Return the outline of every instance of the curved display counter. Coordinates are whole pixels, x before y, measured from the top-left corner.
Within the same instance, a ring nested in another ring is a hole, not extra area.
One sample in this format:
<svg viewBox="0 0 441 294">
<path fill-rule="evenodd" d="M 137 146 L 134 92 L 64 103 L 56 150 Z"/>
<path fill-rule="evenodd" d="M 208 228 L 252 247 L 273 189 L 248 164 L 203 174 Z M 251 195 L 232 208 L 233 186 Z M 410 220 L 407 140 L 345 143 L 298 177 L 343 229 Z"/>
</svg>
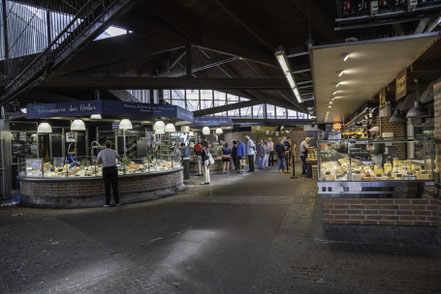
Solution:
<svg viewBox="0 0 441 294">
<path fill-rule="evenodd" d="M 71 208 L 103 206 L 105 199 L 105 194 L 104 183 L 102 177 L 97 176 L 95 177 L 71 177 L 53 178 L 31 177 L 19 177 L 20 185 L 20 191 L 22 199 L 22 204 L 30 206 L 61 208 Z M 157 199 L 172 195 L 185 189 L 183 182 L 183 167 L 177 167 L 159 171 L 153 171 L 142 173 L 119 175 L 118 182 L 120 202 L 124 204 Z"/>
</svg>

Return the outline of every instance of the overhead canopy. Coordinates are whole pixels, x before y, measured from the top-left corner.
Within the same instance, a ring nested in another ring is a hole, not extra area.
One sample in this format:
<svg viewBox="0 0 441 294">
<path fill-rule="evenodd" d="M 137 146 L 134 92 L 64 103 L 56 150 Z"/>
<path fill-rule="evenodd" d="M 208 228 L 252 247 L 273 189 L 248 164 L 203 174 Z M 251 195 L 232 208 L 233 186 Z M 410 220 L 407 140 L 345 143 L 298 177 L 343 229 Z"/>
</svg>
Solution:
<svg viewBox="0 0 441 294">
<path fill-rule="evenodd" d="M 93 100 L 89 101 L 76 101 L 59 103 L 39 104 L 29 104 L 27 107 L 27 118 L 32 119 L 74 117 L 87 117 L 93 114 L 100 114 L 104 118 L 135 118 L 139 119 L 160 117 L 191 122 L 193 122 L 193 113 L 177 106 L 162 104 L 150 104 L 129 102 L 98 100 Z"/>
<path fill-rule="evenodd" d="M 346 122 L 351 114 L 368 101 L 384 87 L 394 80 L 397 74 L 407 67 L 439 38 L 439 33 L 415 35 L 365 41 L 345 43 L 313 47 L 310 52 L 312 65 L 317 118 L 318 123 Z M 349 54 L 345 62 L 343 59 Z M 325 115 L 329 110 L 329 116 Z"/>
</svg>

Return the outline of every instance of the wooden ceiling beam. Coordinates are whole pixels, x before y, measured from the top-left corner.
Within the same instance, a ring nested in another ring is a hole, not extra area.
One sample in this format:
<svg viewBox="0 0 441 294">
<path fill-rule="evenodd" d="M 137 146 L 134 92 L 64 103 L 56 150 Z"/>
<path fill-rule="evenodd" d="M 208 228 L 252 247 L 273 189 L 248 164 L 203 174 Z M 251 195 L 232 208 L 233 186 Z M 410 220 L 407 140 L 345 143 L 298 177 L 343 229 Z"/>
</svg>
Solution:
<svg viewBox="0 0 441 294">
<path fill-rule="evenodd" d="M 270 32 L 267 26 L 263 26 L 260 22 L 250 16 L 249 12 L 242 8 L 239 1 L 233 1 L 233 5 L 228 5 L 227 1 L 211 0 L 214 3 L 226 13 L 230 17 L 238 24 L 259 42 L 267 48 L 271 52 L 275 52 L 275 48 L 281 43 L 274 37 L 276 32 Z"/>
<path fill-rule="evenodd" d="M 70 77 L 52 78 L 41 81 L 37 86 L 38 88 L 51 89 L 141 89 L 248 89 L 271 90 L 281 90 L 289 88 L 285 79 L 260 79 L 238 78 L 225 79 L 213 78 L 162 78 L 140 77 L 101 77 L 79 76 L 68 76 Z"/>
<path fill-rule="evenodd" d="M 323 10 L 318 3 L 314 0 L 290 0 L 298 10 L 309 19 L 309 21 L 313 27 L 315 27 L 321 34 L 321 35 L 329 40 L 334 40 L 339 38 L 339 34 L 334 30 L 334 23 Z"/>
</svg>

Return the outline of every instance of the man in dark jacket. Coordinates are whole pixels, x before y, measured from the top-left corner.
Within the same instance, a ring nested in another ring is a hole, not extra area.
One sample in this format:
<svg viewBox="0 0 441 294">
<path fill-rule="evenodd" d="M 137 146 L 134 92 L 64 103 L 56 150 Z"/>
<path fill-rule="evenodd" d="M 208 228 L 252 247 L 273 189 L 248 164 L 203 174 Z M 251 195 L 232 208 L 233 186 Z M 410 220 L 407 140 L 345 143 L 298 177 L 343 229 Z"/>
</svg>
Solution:
<svg viewBox="0 0 441 294">
<path fill-rule="evenodd" d="M 285 168 L 285 145 L 282 138 L 276 145 L 276 152 L 278 156 L 278 168 L 279 172 L 283 172 L 283 171 Z"/>
<path fill-rule="evenodd" d="M 239 170 L 239 165 L 237 155 L 237 141 L 235 140 L 233 140 L 232 155 L 231 153 L 233 163 L 234 165 L 234 170 L 237 171 Z"/>
<path fill-rule="evenodd" d="M 263 145 L 263 141 L 261 140 L 257 143 L 256 147 L 257 155 L 256 153 L 258 165 L 258 169 L 262 169 L 263 159 L 265 155 L 265 150 Z"/>
</svg>

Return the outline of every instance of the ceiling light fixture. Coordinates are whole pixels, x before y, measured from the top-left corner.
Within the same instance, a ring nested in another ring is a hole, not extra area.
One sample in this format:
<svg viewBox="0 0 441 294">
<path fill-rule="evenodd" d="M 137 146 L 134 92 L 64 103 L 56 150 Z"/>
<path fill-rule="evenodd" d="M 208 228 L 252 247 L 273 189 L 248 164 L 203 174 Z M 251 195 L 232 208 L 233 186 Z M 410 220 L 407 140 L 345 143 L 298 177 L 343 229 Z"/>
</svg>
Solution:
<svg viewBox="0 0 441 294">
<path fill-rule="evenodd" d="M 293 92 L 298 102 L 299 103 L 303 103 L 302 98 L 298 90 L 297 86 L 290 68 L 284 51 L 280 50 L 275 53 L 275 56 Z"/>
<path fill-rule="evenodd" d="M 133 126 L 130 120 L 128 119 L 122 119 L 119 124 L 119 129 L 125 130 L 129 130 L 133 129 Z"/>
<path fill-rule="evenodd" d="M 349 59 L 350 55 L 349 53 L 346 53 L 342 55 L 342 58 L 345 63 L 348 59 Z"/>
<path fill-rule="evenodd" d="M 85 125 L 85 123 L 81 120 L 79 119 L 77 119 L 73 121 L 71 125 L 71 131 L 84 131 L 86 130 Z"/>
<path fill-rule="evenodd" d="M 342 70 L 338 72 L 339 77 L 340 77 L 344 74 L 344 70 Z"/>
<path fill-rule="evenodd" d="M 332 108 L 331 104 L 330 106 L 329 104 L 328 108 Z"/>
</svg>

